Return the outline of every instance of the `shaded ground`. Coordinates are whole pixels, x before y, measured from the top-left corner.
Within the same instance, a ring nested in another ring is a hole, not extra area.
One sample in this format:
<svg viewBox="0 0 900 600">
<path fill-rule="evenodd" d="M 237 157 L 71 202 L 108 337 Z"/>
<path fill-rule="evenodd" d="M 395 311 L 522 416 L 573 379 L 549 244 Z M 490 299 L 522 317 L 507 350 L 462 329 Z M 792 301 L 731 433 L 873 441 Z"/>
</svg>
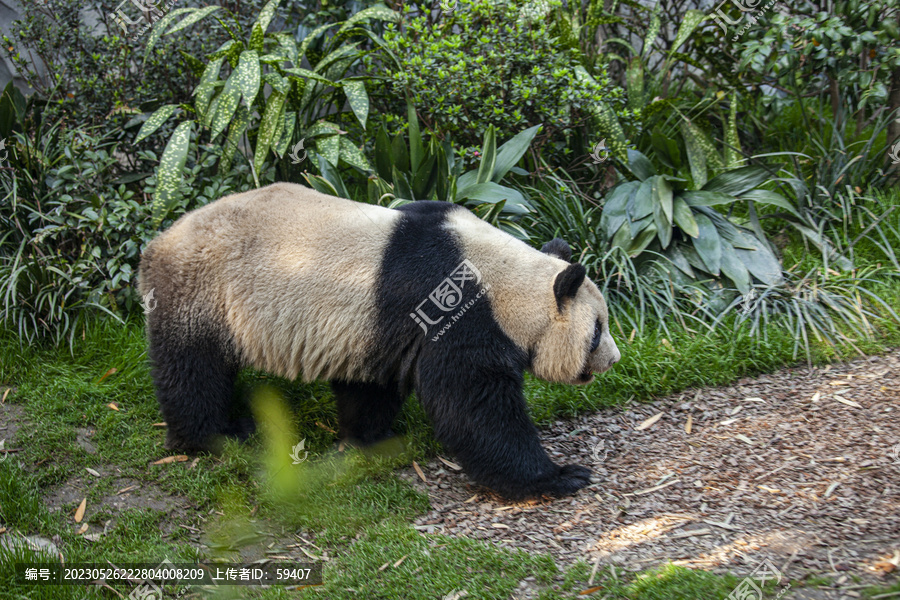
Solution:
<svg viewBox="0 0 900 600">
<path fill-rule="evenodd" d="M 718 572 L 747 574 L 766 559 L 787 578 L 827 577 L 842 593 L 807 590 L 797 593 L 796 598 L 839 598 L 866 584 L 895 582 L 900 561 L 900 350 L 890 354 L 817 369 L 785 370 L 727 387 L 688 392 L 625 410 L 613 409 L 557 424 L 542 432 L 543 443 L 557 462 L 593 463 L 598 482 L 573 498 L 510 505 L 471 484 L 467 477 L 439 459 L 422 466 L 427 484 L 411 468 L 402 475 L 429 494 L 434 510 L 415 521 L 418 531 L 490 540 L 498 545 L 554 554 L 561 567 L 582 559 L 604 571 L 612 565 L 636 571 L 666 562 Z"/>
</svg>

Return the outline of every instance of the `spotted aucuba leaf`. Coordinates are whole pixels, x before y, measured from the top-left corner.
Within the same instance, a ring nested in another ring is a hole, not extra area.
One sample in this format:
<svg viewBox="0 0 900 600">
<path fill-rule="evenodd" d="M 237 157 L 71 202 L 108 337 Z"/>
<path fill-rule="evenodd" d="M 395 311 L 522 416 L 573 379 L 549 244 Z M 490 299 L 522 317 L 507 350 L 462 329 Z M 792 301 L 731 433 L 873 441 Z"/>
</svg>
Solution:
<svg viewBox="0 0 900 600">
<path fill-rule="evenodd" d="M 274 89 L 286 95 L 290 91 L 290 86 L 288 80 L 274 72 L 269 72 L 263 76 L 263 82 L 266 83 Z"/>
<path fill-rule="evenodd" d="M 364 172 L 371 172 L 372 168 L 360 149 L 344 136 L 340 136 L 340 159 L 349 165 L 357 168 Z"/>
<path fill-rule="evenodd" d="M 179 8 L 168 13 L 153 24 L 144 54 L 144 61 L 145 63 L 152 49 L 161 37 L 170 23 L 172 23 L 177 16 L 197 10 L 192 8 Z"/>
<path fill-rule="evenodd" d="M 340 153 L 340 135 L 330 135 L 316 138 L 316 151 L 333 166 L 337 166 L 338 164 Z"/>
<path fill-rule="evenodd" d="M 279 140 L 275 145 L 273 149 L 274 153 L 280 158 L 284 156 L 288 145 L 292 139 L 296 124 L 296 113 L 286 113 L 284 115 L 284 122 L 280 130 L 281 135 Z"/>
<path fill-rule="evenodd" d="M 676 51 L 690 36 L 701 22 L 707 17 L 707 12 L 695 9 L 689 9 L 681 18 L 681 23 L 675 39 L 669 51 L 670 55 Z"/>
<path fill-rule="evenodd" d="M 738 102 L 736 93 L 733 93 L 731 97 L 729 116 L 726 122 L 725 135 L 725 139 L 726 145 L 724 149 L 726 168 L 736 168 L 742 166 L 743 158 L 741 154 L 740 143 L 736 123 Z"/>
<path fill-rule="evenodd" d="M 264 33 L 261 27 L 258 24 L 253 26 L 250 39 L 248 44 L 250 49 L 259 53 L 263 53 L 264 49 Z"/>
<path fill-rule="evenodd" d="M 248 50 L 241 54 L 238 65 L 232 76 L 237 75 L 237 83 L 243 97 L 245 105 L 249 108 L 252 106 L 260 87 L 261 75 L 261 69 L 257 52 L 253 50 Z"/>
<path fill-rule="evenodd" d="M 346 20 L 337 33 L 341 33 L 361 22 L 365 20 L 372 19 L 395 22 L 399 21 L 400 17 L 400 13 L 393 10 L 382 4 L 378 4 L 358 12 Z"/>
<path fill-rule="evenodd" d="M 304 136 L 307 140 L 318 136 L 329 135 L 334 135 L 340 133 L 342 133 L 340 129 L 337 125 L 324 120 L 320 120 L 307 130 Z"/>
<path fill-rule="evenodd" d="M 368 95 L 363 81 L 358 79 L 347 79 L 343 81 L 343 89 L 345 93 L 351 109 L 365 130 L 370 103 Z"/>
<path fill-rule="evenodd" d="M 292 34 L 276 33 L 274 36 L 278 42 L 279 46 L 279 51 L 290 61 L 295 64 L 297 63 L 297 45 Z"/>
<path fill-rule="evenodd" d="M 302 78 L 306 78 L 334 87 L 336 86 L 336 83 L 312 71 L 301 68 L 286 68 L 283 72 Z"/>
<path fill-rule="evenodd" d="M 266 103 L 266 107 L 260 123 L 254 157 L 254 166 L 257 173 L 260 173 L 265 159 L 274 140 L 279 125 L 283 123 L 285 95 L 277 90 L 273 90 Z"/>
<path fill-rule="evenodd" d="M 171 104 L 167 104 L 156 110 L 143 124 L 134 142 L 136 144 L 150 135 L 158 129 L 164 122 L 170 118 L 177 108 L 177 105 Z"/>
<path fill-rule="evenodd" d="M 261 30 L 264 34 L 273 19 L 276 10 L 281 0 L 270 0 L 261 10 L 254 29 L 257 25 Z"/>
<path fill-rule="evenodd" d="M 314 69 L 317 73 L 323 73 L 330 66 L 340 61 L 344 61 L 351 62 L 363 54 L 357 51 L 357 47 L 361 42 L 353 42 L 355 43 L 343 45 L 322 58 L 315 66 Z"/>
<path fill-rule="evenodd" d="M 238 71 L 234 70 L 227 80 L 223 89 L 213 101 L 214 106 L 210 105 L 210 112 L 214 108 L 215 112 L 211 122 L 211 139 L 215 139 L 218 135 L 224 131 L 231 120 L 239 103 L 241 94 L 241 90 L 238 83 Z"/>
<path fill-rule="evenodd" d="M 152 221 L 155 227 L 159 225 L 179 199 L 181 195 L 180 188 L 191 136 L 193 121 L 185 121 L 177 126 L 162 155 L 157 172 L 157 183 L 152 208 Z"/>
<path fill-rule="evenodd" d="M 244 105 L 239 105 L 230 124 L 223 151 L 222 157 L 218 165 L 218 171 L 221 175 L 225 173 L 230 169 L 241 137 L 246 129 L 250 119 L 250 111 Z"/>
<path fill-rule="evenodd" d="M 321 34 L 338 23 L 329 23 L 321 26 L 315 29 L 302 40 L 298 53 L 298 60 L 294 62 L 297 64 L 305 57 L 306 52 L 312 42 Z"/>
<path fill-rule="evenodd" d="M 604 101 L 595 101 L 589 105 L 589 109 L 594 119 L 598 138 L 605 139 L 605 144 L 616 158 L 623 161 L 627 161 L 627 146 L 624 132 L 614 111 Z M 575 67 L 576 78 L 581 81 L 596 84 L 596 80 L 580 65 Z"/>
<path fill-rule="evenodd" d="M 214 93 L 223 61 L 225 57 L 220 57 L 207 65 L 193 94 L 196 96 L 195 105 L 198 114 L 201 118 L 205 117 L 212 97 Z M 204 119 L 206 122 L 210 119 Z"/>
<path fill-rule="evenodd" d="M 164 35 L 168 35 L 187 28 L 204 18 L 222 7 L 217 6 L 209 6 L 201 9 L 193 9 L 196 11 L 186 17 L 174 27 L 168 30 Z"/>
</svg>

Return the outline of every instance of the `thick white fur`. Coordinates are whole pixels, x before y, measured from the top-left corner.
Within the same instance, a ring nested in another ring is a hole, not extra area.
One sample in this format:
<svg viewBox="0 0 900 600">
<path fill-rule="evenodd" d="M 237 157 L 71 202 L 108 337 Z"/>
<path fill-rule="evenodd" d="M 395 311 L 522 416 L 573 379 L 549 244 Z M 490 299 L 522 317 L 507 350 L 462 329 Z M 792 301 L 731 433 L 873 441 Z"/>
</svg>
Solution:
<svg viewBox="0 0 900 600">
<path fill-rule="evenodd" d="M 300 185 L 281 183 L 256 190 L 229 196 L 186 215 L 152 243 L 155 256 L 165 255 L 168 263 L 183 265 L 183 270 L 207 278 L 196 286 L 214 301 L 213 310 L 223 309 L 228 330 L 233 335 L 243 363 L 292 379 L 300 376 L 305 380 L 342 378 L 361 381 L 365 379 L 365 359 L 374 342 L 376 321 L 375 290 L 379 262 L 399 213 L 390 209 L 327 196 Z"/>
</svg>

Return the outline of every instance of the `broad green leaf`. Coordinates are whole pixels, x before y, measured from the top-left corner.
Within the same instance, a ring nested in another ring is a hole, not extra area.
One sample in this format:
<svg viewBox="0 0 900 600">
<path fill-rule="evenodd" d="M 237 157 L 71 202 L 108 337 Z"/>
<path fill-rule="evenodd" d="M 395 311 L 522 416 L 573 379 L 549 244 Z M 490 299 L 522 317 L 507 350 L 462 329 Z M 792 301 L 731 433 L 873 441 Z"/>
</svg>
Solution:
<svg viewBox="0 0 900 600">
<path fill-rule="evenodd" d="M 726 145 L 724 149 L 726 166 L 727 168 L 732 169 L 740 167 L 743 162 L 743 158 L 741 154 L 740 142 L 737 130 L 737 114 L 738 98 L 736 93 L 732 93 L 731 98 L 729 117 L 726 122 L 725 129 L 725 141 Z"/>
<path fill-rule="evenodd" d="M 226 174 L 229 170 L 232 164 L 234 155 L 237 150 L 240 139 L 246 129 L 250 119 L 250 112 L 245 106 L 239 105 L 236 110 L 234 117 L 231 121 L 223 150 L 222 158 L 219 160 L 218 171 L 221 174 Z"/>
<path fill-rule="evenodd" d="M 640 182 L 633 182 L 638 184 L 628 201 L 627 208 L 627 214 L 630 221 L 633 222 L 640 220 L 652 214 L 654 205 L 652 180 L 648 179 Z"/>
<path fill-rule="evenodd" d="M 649 26 L 645 37 L 643 43 L 641 54 L 645 59 L 651 54 L 655 40 L 659 33 L 661 26 L 660 12 L 662 3 L 661 1 L 657 1 L 654 6 L 651 16 Z"/>
<path fill-rule="evenodd" d="M 424 151 L 416 109 L 410 100 L 407 101 L 408 121 L 408 129 L 410 157 L 410 172 L 414 174 L 418 170 L 422 160 Z"/>
<path fill-rule="evenodd" d="M 614 232 L 610 241 L 611 246 L 621 248 L 626 251 L 630 244 L 632 239 L 630 224 L 626 221 Z"/>
<path fill-rule="evenodd" d="M 340 154 L 340 135 L 332 135 L 330 136 L 321 136 L 316 138 L 316 150 L 321 156 L 325 160 L 333 166 L 337 167 Z"/>
<path fill-rule="evenodd" d="M 689 9 L 680 17 L 681 23 L 677 34 L 669 51 L 670 56 L 679 49 L 691 35 L 700 23 L 707 17 L 707 12 L 695 9 Z"/>
<path fill-rule="evenodd" d="M 688 191 L 682 192 L 678 195 L 690 206 L 705 206 L 728 205 L 738 201 L 734 196 L 723 193 L 703 190 L 701 191 Z"/>
<path fill-rule="evenodd" d="M 412 175 L 411 185 L 413 193 L 417 199 L 430 199 L 432 193 L 435 185 L 438 171 L 435 167 L 437 157 L 432 153 L 427 158 L 423 160 L 419 167 Z"/>
<path fill-rule="evenodd" d="M 263 77 L 263 82 L 269 85 L 269 86 L 285 95 L 289 94 L 290 88 L 290 84 L 287 78 L 281 76 L 275 72 L 268 72 Z"/>
<path fill-rule="evenodd" d="M 368 161 L 361 150 L 357 147 L 349 140 L 344 136 L 340 136 L 340 159 L 347 164 L 364 172 L 370 172 L 372 169 Z"/>
<path fill-rule="evenodd" d="M 338 84 L 315 72 L 301 68 L 295 67 L 293 68 L 286 68 L 282 70 L 286 73 L 291 74 L 304 79 L 311 79 L 320 83 L 333 87 L 337 87 Z"/>
<path fill-rule="evenodd" d="M 752 275 L 767 285 L 778 285 L 783 282 L 782 268 L 777 258 L 754 237 L 748 234 L 744 234 L 755 248 L 754 250 L 735 249 L 735 253 L 740 260 L 747 268 Z"/>
<path fill-rule="evenodd" d="M 201 9 L 195 9 L 196 11 L 186 17 L 180 22 L 165 33 L 165 35 L 169 35 L 187 28 L 214 12 L 222 7 L 216 6 L 209 6 Z"/>
<path fill-rule="evenodd" d="M 298 53 L 298 60 L 294 63 L 297 64 L 304 58 L 305 58 L 306 52 L 311 43 L 320 35 L 329 29 L 339 24 L 337 23 L 329 23 L 318 27 L 314 30 L 302 40 Z"/>
<path fill-rule="evenodd" d="M 667 254 L 674 265 L 685 274 L 692 279 L 696 279 L 696 276 L 690 264 L 682 250 L 683 246 L 679 245 L 673 245 L 669 250 Z"/>
<path fill-rule="evenodd" d="M 632 109 L 644 108 L 645 104 L 644 97 L 644 82 L 643 63 L 641 57 L 635 56 L 629 61 L 626 73 L 626 87 L 628 98 L 628 107 Z"/>
<path fill-rule="evenodd" d="M 617 185 L 608 195 L 602 209 L 600 225 L 605 234 L 607 239 L 611 239 L 616 232 L 620 229 L 622 223 L 627 220 L 626 208 L 642 183 L 635 181 L 631 181 Z"/>
<path fill-rule="evenodd" d="M 680 126 L 684 141 L 694 187 L 699 190 L 706 184 L 708 175 L 706 156 L 701 146 L 689 125 L 687 121 L 681 121 Z"/>
<path fill-rule="evenodd" d="M 246 106 L 250 109 L 259 91 L 261 79 L 261 69 L 257 52 L 253 50 L 247 50 L 240 55 L 239 62 L 236 70 L 232 73 L 232 77 L 237 76 L 237 84 L 240 90 Z"/>
<path fill-rule="evenodd" d="M 721 272 L 733 281 L 735 285 L 742 295 L 747 295 L 750 291 L 750 274 L 748 270 L 738 257 L 734 248 L 730 244 L 726 243 L 722 245 Z"/>
<path fill-rule="evenodd" d="M 363 80 L 355 79 L 344 79 L 342 85 L 351 109 L 365 130 L 369 107 L 369 98 Z"/>
<path fill-rule="evenodd" d="M 669 224 L 673 223 L 673 190 L 668 180 L 663 177 L 654 177 L 652 180 L 652 187 L 653 201 L 655 205 L 659 205 Z"/>
<path fill-rule="evenodd" d="M 264 51 L 264 32 L 258 24 L 253 26 L 248 46 L 249 49 L 254 51 L 262 55 Z M 261 57 L 261 62 L 266 62 L 268 59 L 268 55 Z"/>
<path fill-rule="evenodd" d="M 631 242 L 626 249 L 627 253 L 633 258 L 641 254 L 657 236 L 657 227 L 655 223 L 650 223 L 647 227 L 642 230 Z"/>
<path fill-rule="evenodd" d="M 496 159 L 491 180 L 498 184 L 506 175 L 511 168 L 515 166 L 527 151 L 530 145 L 541 126 L 542 125 L 536 125 L 517 134 L 498 148 Z"/>
<path fill-rule="evenodd" d="M 468 199 L 476 203 L 494 203 L 506 201 L 505 210 L 515 214 L 524 214 L 530 212 L 527 201 L 524 197 L 518 190 L 500 185 L 494 182 L 488 181 L 469 186 L 463 193 L 457 193 L 457 199 Z"/>
<path fill-rule="evenodd" d="M 627 151 L 628 161 L 626 166 L 629 170 L 638 180 L 643 181 L 652 176 L 657 174 L 655 169 L 647 157 L 637 150 L 629 149 Z"/>
<path fill-rule="evenodd" d="M 393 10 L 382 4 L 377 4 L 356 13 L 346 20 L 340 28 L 338 34 L 365 20 L 374 19 L 385 21 L 398 22 L 401 14 Z"/>
<path fill-rule="evenodd" d="M 702 214 L 695 214 L 695 220 L 698 226 L 699 234 L 696 238 L 691 238 L 694 247 L 706 266 L 706 270 L 713 275 L 718 276 L 720 272 L 722 249 L 721 251 L 722 241 L 716 228 L 708 217 Z"/>
<path fill-rule="evenodd" d="M 145 121 L 133 143 L 136 144 L 157 130 L 175 111 L 178 107 L 173 104 L 169 104 L 163 106 L 158 109 Z"/>
<path fill-rule="evenodd" d="M 392 166 L 391 155 L 391 145 L 389 136 L 383 123 L 379 128 L 376 134 L 375 145 L 375 162 L 376 170 L 380 178 L 391 183 L 391 170 Z"/>
<path fill-rule="evenodd" d="M 214 94 L 218 80 L 219 74 L 224 57 L 221 57 L 208 64 L 202 75 L 198 84 L 193 93 L 196 97 L 195 103 L 195 107 L 199 116 L 203 117 L 205 122 L 210 122 L 206 117 L 206 113 L 209 107 L 210 100 Z"/>
<path fill-rule="evenodd" d="M 312 188 L 321 193 L 337 197 L 341 197 L 333 185 L 321 176 L 307 173 L 303 176 Z"/>
<path fill-rule="evenodd" d="M 391 148 L 391 161 L 394 168 L 402 173 L 410 171 L 409 153 L 406 143 L 401 134 L 399 134 L 394 137 Z"/>
<path fill-rule="evenodd" d="M 400 199 L 415 200 L 409 183 L 404 174 L 400 172 L 395 165 L 392 169 L 392 179 L 394 183 L 394 193 L 395 197 Z"/>
<path fill-rule="evenodd" d="M 357 49 L 361 42 L 356 42 L 351 44 L 346 44 L 341 46 L 324 57 L 315 65 L 314 70 L 319 73 L 323 73 L 331 66 L 338 62 L 348 60 L 352 61 L 362 55 Z"/>
<path fill-rule="evenodd" d="M 699 227 L 688 204 L 680 197 L 675 197 L 673 204 L 673 211 L 674 221 L 679 227 L 683 231 L 691 237 L 697 237 L 699 234 Z"/>
<path fill-rule="evenodd" d="M 296 125 L 296 113 L 284 113 L 284 123 L 280 129 L 281 135 L 274 149 L 275 154 L 280 158 L 284 156 L 287 150 L 287 146 L 291 142 Z"/>
<path fill-rule="evenodd" d="M 256 22 L 256 25 L 260 27 L 261 31 L 265 33 L 269 26 L 274 16 L 280 1 L 281 0 L 270 0 L 262 9 Z"/>
<path fill-rule="evenodd" d="M 774 205 L 787 211 L 791 214 L 799 218 L 800 214 L 790 201 L 780 194 L 766 190 L 758 189 L 754 189 L 742 194 L 741 199 L 750 200 L 762 204 Z"/>
<path fill-rule="evenodd" d="M 236 70 L 231 73 L 223 89 L 214 101 L 216 105 L 215 108 L 215 115 L 212 119 L 211 126 L 211 139 L 215 139 L 220 133 L 224 131 L 231 120 L 238 105 L 240 100 L 241 92 L 238 82 L 238 71 Z"/>
<path fill-rule="evenodd" d="M 277 90 L 273 90 L 266 102 L 266 107 L 260 122 L 254 156 L 254 167 L 257 173 L 262 172 L 263 164 L 270 148 L 276 139 L 276 133 L 279 125 L 283 125 L 283 117 L 285 109 L 285 95 Z"/>
<path fill-rule="evenodd" d="M 311 139 L 320 136 L 326 136 L 344 133 L 336 124 L 323 120 L 319 120 L 303 134 L 305 139 Z"/>
<path fill-rule="evenodd" d="M 193 121 L 184 121 L 176 127 L 161 157 L 157 173 L 157 183 L 152 208 L 152 221 L 154 225 L 158 226 L 181 197 L 180 187 L 189 147 Z"/>
<path fill-rule="evenodd" d="M 485 133 L 482 147 L 481 156 L 476 178 L 476 184 L 488 183 L 491 180 L 496 162 L 497 151 L 496 148 L 496 129 L 491 125 Z"/>
<path fill-rule="evenodd" d="M 769 180 L 770 176 L 765 168 L 757 166 L 749 166 L 727 171 L 720 174 L 709 180 L 703 187 L 703 191 L 713 191 L 734 196 L 740 196 Z"/>
<path fill-rule="evenodd" d="M 322 175 L 334 188 L 339 196 L 345 198 L 351 198 L 335 166 L 327 160 L 321 155 L 317 155 L 316 159 L 316 163 Z"/>
<path fill-rule="evenodd" d="M 145 63 L 153 47 L 165 32 L 166 28 L 179 16 L 186 13 L 197 11 L 199 9 L 193 8 L 178 8 L 166 14 L 160 19 L 154 23 L 147 41 L 147 45 L 145 49 L 143 60 Z"/>
</svg>

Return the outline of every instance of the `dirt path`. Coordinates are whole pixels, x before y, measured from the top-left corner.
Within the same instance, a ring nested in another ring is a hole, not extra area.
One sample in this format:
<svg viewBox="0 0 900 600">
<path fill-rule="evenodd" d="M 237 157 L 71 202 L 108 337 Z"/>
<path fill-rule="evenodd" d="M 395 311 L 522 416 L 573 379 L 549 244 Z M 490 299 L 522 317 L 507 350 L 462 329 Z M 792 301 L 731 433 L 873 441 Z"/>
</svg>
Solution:
<svg viewBox="0 0 900 600">
<path fill-rule="evenodd" d="M 427 486 L 411 468 L 402 475 L 430 494 L 433 510 L 416 521 L 419 531 L 485 539 L 502 546 L 552 553 L 561 567 L 582 559 L 603 569 L 612 564 L 634 571 L 666 562 L 713 571 L 746 574 L 766 559 L 791 580 L 808 575 L 826 576 L 848 591 L 866 584 L 895 582 L 900 564 L 900 350 L 887 354 L 814 370 L 796 369 L 741 381 L 731 387 L 695 390 L 626 410 L 614 409 L 556 424 L 542 433 L 543 443 L 557 462 L 593 463 L 598 482 L 573 498 L 510 505 L 472 485 L 466 476 L 437 460 L 423 466 Z"/>
</svg>

